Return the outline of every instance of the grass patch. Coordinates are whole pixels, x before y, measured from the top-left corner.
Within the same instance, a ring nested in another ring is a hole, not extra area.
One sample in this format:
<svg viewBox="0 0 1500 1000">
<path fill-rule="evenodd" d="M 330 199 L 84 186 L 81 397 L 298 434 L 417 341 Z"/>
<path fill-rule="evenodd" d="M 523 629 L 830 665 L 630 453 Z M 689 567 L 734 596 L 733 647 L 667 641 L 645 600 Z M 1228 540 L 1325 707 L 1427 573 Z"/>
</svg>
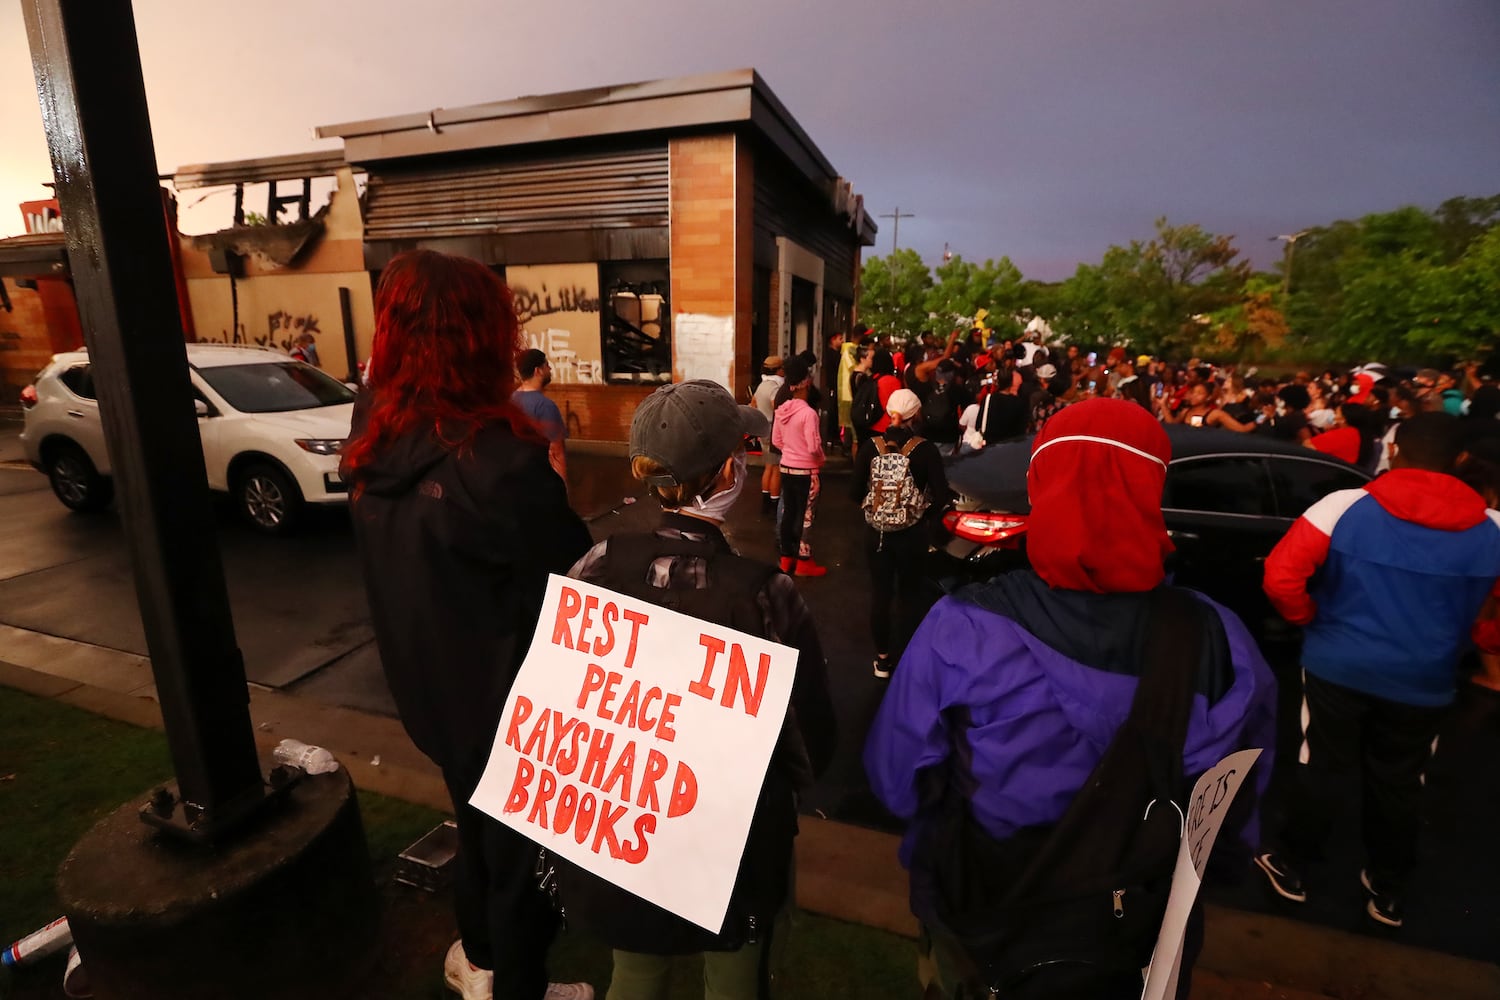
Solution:
<svg viewBox="0 0 1500 1000">
<path fill-rule="evenodd" d="M 59 916 L 54 883 L 56 870 L 76 841 L 100 818 L 172 776 L 172 769 L 162 733 L 102 718 L 61 703 L 0 687 L 0 947 Z M 361 790 L 359 801 L 368 844 L 381 881 L 385 911 L 377 972 L 355 993 L 364 1000 L 452 1000 L 441 981 L 442 957 L 455 934 L 448 896 L 429 894 L 391 883 L 395 854 L 446 818 L 441 812 Z M 915 996 L 914 946 L 898 936 L 797 912 L 781 947 L 778 998 L 877 999 Z M 555 977 L 592 982 L 602 999 L 610 968 L 609 950 L 580 932 L 561 934 L 550 962 Z M 52 959 L 7 978 L 0 972 L 0 997 L 4 1000 L 50 1000 L 61 997 L 61 961 Z M 701 997 L 702 961 L 685 957 L 674 964 L 673 997 Z"/>
</svg>

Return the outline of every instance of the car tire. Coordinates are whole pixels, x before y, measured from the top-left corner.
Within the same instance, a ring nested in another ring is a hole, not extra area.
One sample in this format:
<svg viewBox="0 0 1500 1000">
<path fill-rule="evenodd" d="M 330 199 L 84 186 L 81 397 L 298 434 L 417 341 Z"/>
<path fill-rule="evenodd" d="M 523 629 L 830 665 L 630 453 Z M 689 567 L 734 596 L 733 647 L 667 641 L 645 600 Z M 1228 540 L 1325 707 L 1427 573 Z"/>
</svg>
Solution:
<svg viewBox="0 0 1500 1000">
<path fill-rule="evenodd" d="M 241 514 L 254 529 L 270 535 L 282 535 L 291 531 L 301 518 L 304 500 L 294 479 L 278 466 L 265 462 L 258 462 L 245 468 L 237 475 L 234 490 L 234 500 Z"/>
<path fill-rule="evenodd" d="M 53 492 L 66 507 L 77 512 L 95 512 L 107 507 L 113 497 L 113 480 L 99 474 L 93 462 L 82 448 L 70 442 L 64 442 L 51 448 L 45 463 L 46 472 Z"/>
</svg>

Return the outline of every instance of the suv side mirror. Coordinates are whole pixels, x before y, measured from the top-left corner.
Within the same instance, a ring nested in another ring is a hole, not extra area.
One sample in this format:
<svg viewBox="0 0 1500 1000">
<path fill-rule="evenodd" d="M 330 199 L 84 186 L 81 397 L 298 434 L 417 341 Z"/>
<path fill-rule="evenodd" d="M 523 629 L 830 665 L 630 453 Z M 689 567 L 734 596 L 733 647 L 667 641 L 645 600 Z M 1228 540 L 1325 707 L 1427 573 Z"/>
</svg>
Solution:
<svg viewBox="0 0 1500 1000">
<path fill-rule="evenodd" d="M 203 418 L 209 416 L 209 411 L 207 403 L 201 399 L 194 399 L 194 406 L 196 417 Z"/>
</svg>

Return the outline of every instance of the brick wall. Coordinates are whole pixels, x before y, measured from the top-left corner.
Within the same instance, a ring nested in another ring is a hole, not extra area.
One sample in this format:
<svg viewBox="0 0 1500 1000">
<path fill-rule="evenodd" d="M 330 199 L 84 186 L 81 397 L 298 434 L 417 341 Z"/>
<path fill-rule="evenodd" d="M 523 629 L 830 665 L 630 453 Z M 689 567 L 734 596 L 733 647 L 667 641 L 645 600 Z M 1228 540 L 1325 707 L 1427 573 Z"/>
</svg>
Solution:
<svg viewBox="0 0 1500 1000">
<path fill-rule="evenodd" d="M 628 441 L 630 425 L 637 405 L 655 387 L 632 385 L 562 385 L 554 383 L 547 388 L 547 396 L 554 401 L 562 412 L 570 437 L 583 440 Z"/>
<path fill-rule="evenodd" d="M 671 187 L 671 308 L 674 316 L 690 312 L 734 319 L 734 343 L 729 388 L 741 397 L 749 393 L 749 350 L 751 318 L 751 254 L 753 235 L 750 216 L 753 193 L 748 176 L 736 176 L 749 171 L 749 150 L 739 150 L 733 134 L 672 139 L 669 144 Z M 674 367 L 674 379 L 680 379 L 683 373 Z"/>
<path fill-rule="evenodd" d="M 82 335 L 70 286 L 60 279 L 39 279 L 37 290 L 17 288 L 14 279 L 2 279 L 12 306 L 11 312 L 0 309 L 0 407 L 16 404 L 21 389 L 32 382 L 38 372 L 48 364 L 53 354 L 83 347 Z"/>
</svg>

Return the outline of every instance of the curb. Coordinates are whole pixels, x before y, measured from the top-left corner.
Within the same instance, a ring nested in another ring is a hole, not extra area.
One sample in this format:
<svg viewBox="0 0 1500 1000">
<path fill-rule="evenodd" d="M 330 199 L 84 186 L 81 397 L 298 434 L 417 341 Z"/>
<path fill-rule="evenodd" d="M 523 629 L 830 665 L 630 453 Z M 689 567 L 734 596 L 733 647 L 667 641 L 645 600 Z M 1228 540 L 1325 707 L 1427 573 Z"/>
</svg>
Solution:
<svg viewBox="0 0 1500 1000">
<path fill-rule="evenodd" d="M 1367 937 L 1284 918 L 1207 905 L 1206 940 L 1196 969 L 1230 979 L 1365 1000 L 1488 1000 L 1500 995 L 1500 966 Z M 287 735 L 326 747 L 337 756 L 358 788 L 448 812 L 452 807 L 438 769 L 412 745 L 399 721 L 350 709 L 322 705 L 251 684 L 248 692 L 256 745 L 265 755 Z M 908 907 L 906 874 L 896 861 L 897 836 L 804 815 L 797 841 L 797 903 L 809 912 L 915 939 L 919 928 Z M 0 684 L 140 727 L 160 729 L 163 725 L 153 685 L 140 683 L 139 670 L 148 668 L 140 657 L 131 662 L 119 682 L 108 689 L 32 666 L 0 660 Z M 117 651 L 77 644 L 101 657 L 128 657 Z"/>
</svg>

